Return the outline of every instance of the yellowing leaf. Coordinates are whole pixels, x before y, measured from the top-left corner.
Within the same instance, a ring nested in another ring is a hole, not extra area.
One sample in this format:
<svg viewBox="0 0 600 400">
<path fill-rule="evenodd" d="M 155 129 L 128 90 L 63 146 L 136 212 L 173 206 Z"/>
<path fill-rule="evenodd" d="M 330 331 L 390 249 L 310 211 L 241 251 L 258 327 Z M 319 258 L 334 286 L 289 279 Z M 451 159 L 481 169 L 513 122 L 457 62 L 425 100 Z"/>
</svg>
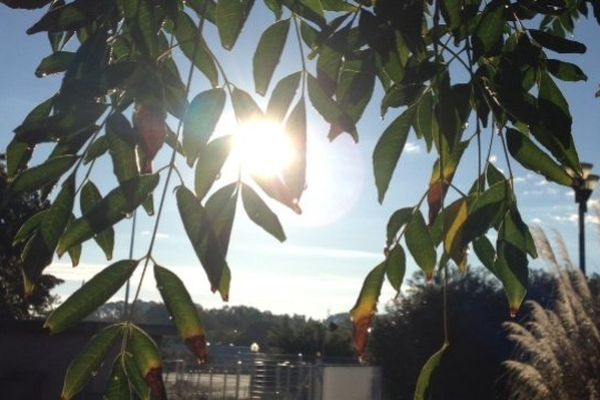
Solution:
<svg viewBox="0 0 600 400">
<path fill-rule="evenodd" d="M 378 300 L 381 290 L 386 270 L 385 261 L 371 270 L 365 279 L 360 293 L 355 305 L 350 312 L 350 314 L 353 324 L 353 336 L 354 344 L 359 356 L 363 355 L 366 349 L 371 322 L 376 310 Z"/>
<path fill-rule="evenodd" d="M 202 363 L 206 362 L 208 353 L 207 349 L 205 331 L 196 308 L 187 289 L 179 277 L 167 269 L 155 264 L 154 267 L 154 273 L 157 285 L 165 304 L 173 319 L 183 341 L 197 358 Z"/>
</svg>

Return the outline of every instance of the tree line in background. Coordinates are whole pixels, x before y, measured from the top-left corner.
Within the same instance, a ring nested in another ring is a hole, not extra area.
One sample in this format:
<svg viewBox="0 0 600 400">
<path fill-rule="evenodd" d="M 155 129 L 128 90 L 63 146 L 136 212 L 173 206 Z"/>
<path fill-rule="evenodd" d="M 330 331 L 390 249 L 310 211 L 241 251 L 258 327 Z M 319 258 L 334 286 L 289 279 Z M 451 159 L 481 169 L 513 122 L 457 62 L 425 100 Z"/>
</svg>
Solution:
<svg viewBox="0 0 600 400">
<path fill-rule="evenodd" d="M 24 319 L 44 316 L 48 314 L 52 306 L 57 304 L 56 297 L 50 294 L 51 290 L 64 281 L 49 274 L 43 274 L 40 279 L 39 289 L 28 297 L 24 297 L 22 270 L 22 262 L 21 255 L 23 251 L 24 244 L 13 246 L 13 242 L 18 231 L 26 220 L 35 214 L 48 208 L 50 204 L 48 200 L 43 200 L 38 192 L 31 192 L 23 193 L 7 201 L 7 189 L 8 183 L 3 154 L 0 154 L 0 300 L 0 319 Z"/>
</svg>

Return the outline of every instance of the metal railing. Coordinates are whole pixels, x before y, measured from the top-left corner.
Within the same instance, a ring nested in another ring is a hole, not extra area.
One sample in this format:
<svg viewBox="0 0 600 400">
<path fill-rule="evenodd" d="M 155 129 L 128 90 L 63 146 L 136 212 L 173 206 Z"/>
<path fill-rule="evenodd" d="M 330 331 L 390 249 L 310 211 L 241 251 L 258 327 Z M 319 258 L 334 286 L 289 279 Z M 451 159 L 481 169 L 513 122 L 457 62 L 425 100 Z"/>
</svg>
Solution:
<svg viewBox="0 0 600 400">
<path fill-rule="evenodd" d="M 197 400 L 245 400 L 320 400 L 321 362 L 311 362 L 297 356 L 271 355 L 257 353 L 239 358 L 235 358 L 205 365 L 199 365 L 191 364 L 183 360 L 173 360 L 165 361 L 163 372 L 165 384 L 170 398 L 184 400 L 192 399 Z"/>
</svg>

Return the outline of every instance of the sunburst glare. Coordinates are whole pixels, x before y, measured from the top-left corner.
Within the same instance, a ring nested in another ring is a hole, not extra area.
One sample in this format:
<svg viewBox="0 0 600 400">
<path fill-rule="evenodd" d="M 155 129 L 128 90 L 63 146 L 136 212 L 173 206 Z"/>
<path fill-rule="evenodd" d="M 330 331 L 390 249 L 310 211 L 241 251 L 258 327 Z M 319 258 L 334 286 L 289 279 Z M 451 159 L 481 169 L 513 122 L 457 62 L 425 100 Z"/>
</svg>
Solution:
<svg viewBox="0 0 600 400">
<path fill-rule="evenodd" d="M 240 125 L 234 137 L 233 155 L 241 165 L 242 171 L 253 175 L 268 176 L 279 175 L 293 161 L 294 155 L 294 151 L 293 147 L 288 139 L 282 126 L 272 121 L 264 119 L 255 119 L 247 122 Z"/>
</svg>

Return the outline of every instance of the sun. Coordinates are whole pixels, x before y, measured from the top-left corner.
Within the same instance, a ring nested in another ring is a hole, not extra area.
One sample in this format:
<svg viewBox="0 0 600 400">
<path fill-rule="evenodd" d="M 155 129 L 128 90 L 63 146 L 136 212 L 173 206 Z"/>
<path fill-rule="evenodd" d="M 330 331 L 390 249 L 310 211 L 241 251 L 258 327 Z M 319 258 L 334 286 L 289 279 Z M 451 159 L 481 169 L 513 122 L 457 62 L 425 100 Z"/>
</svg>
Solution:
<svg viewBox="0 0 600 400">
<path fill-rule="evenodd" d="M 265 119 L 256 119 L 247 121 L 240 125 L 234 136 L 233 154 L 241 167 L 242 172 L 265 177 L 276 175 L 280 175 L 292 162 L 294 158 L 294 150 L 285 132 L 283 126 L 273 121 Z"/>
</svg>

